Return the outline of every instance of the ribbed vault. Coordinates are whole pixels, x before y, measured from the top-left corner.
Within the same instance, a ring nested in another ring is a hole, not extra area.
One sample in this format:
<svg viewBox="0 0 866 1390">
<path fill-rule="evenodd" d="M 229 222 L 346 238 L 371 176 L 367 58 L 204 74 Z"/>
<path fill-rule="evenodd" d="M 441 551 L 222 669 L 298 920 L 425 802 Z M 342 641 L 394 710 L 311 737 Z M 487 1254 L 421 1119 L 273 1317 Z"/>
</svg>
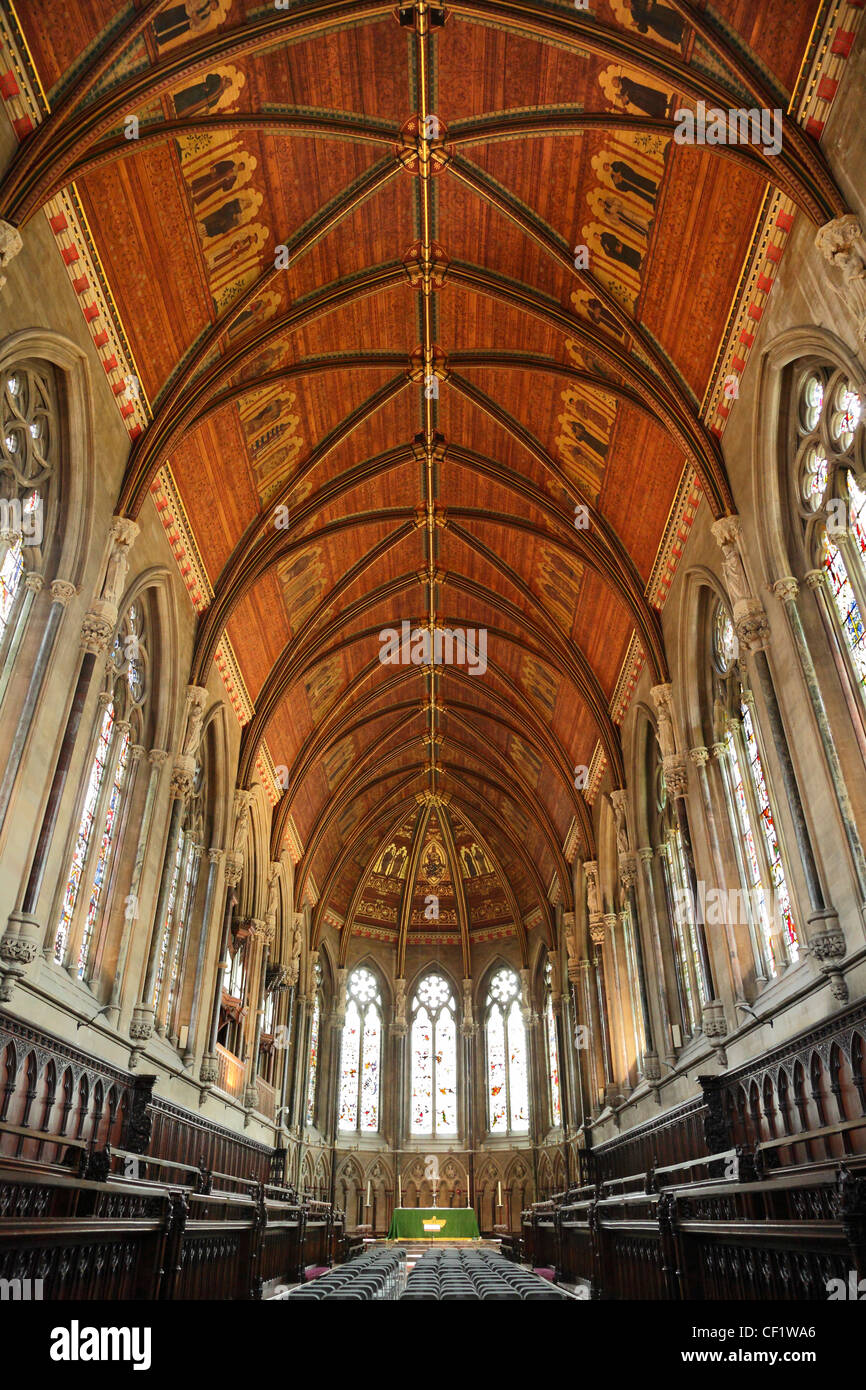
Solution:
<svg viewBox="0 0 866 1390">
<path fill-rule="evenodd" d="M 51 111 L 21 147 L 0 188 L 0 217 L 22 225 L 61 190 L 75 185 L 138 364 L 152 417 L 132 446 L 117 511 L 139 516 L 160 469 L 170 467 L 215 594 L 199 621 L 190 681 L 206 682 L 221 642 L 231 641 L 255 708 L 242 736 L 239 782 L 251 784 L 264 740 L 281 774 L 270 850 L 300 841 L 296 904 L 314 903 L 314 932 L 338 926 L 344 960 L 354 933 L 393 941 L 401 974 L 414 944 L 457 944 L 469 975 L 473 935 L 513 934 L 526 961 L 528 923 L 552 931 L 552 901 L 572 905 L 565 841 L 593 854 L 591 819 L 574 775 L 599 745 L 617 786 L 625 776 L 613 698 L 634 635 L 656 682 L 669 674 L 650 578 L 681 490 L 692 476 L 714 518 L 734 510 L 721 445 L 700 413 L 753 227 L 767 189 L 779 189 L 816 226 L 845 209 L 818 146 L 787 113 L 777 156 L 757 145 L 689 147 L 674 143 L 675 111 L 697 104 L 789 108 L 817 6 L 722 0 L 711 11 L 683 0 L 648 6 L 640 24 L 627 0 L 599 0 L 589 15 L 566 0 L 461 0 L 446 7 L 367 0 L 294 0 L 288 9 L 230 0 L 185 32 L 181 8 L 154 0 L 102 28 L 85 0 L 57 9 L 35 1 L 20 18 Z M 384 632 L 476 634 L 465 660 L 381 659 Z M 440 919 L 424 918 L 424 899 L 439 896 Z"/>
</svg>

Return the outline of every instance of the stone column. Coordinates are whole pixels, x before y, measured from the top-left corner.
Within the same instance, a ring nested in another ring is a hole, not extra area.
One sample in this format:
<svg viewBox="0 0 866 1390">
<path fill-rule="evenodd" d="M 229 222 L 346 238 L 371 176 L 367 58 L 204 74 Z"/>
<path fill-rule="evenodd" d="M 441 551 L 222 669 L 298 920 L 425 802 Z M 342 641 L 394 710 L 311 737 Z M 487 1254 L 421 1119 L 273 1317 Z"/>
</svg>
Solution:
<svg viewBox="0 0 866 1390">
<path fill-rule="evenodd" d="M 611 799 L 616 825 L 619 878 L 630 916 L 634 947 L 636 980 L 632 980 L 631 998 L 634 1006 L 634 987 L 638 990 L 644 1047 L 641 1052 L 637 1023 L 635 1019 L 635 1036 L 638 1049 L 637 1064 L 640 1071 L 651 1081 L 660 1080 L 660 1070 L 653 1040 L 652 1018 L 649 1003 L 636 891 L 637 875 L 637 859 L 631 848 L 632 843 L 628 822 L 628 796 L 625 787 L 611 792 Z M 630 967 L 628 952 L 628 924 L 623 920 L 623 932 L 627 963 Z"/>
<path fill-rule="evenodd" d="M 729 898 L 724 868 L 707 774 L 708 750 L 705 746 L 696 746 L 690 750 L 689 756 L 697 770 L 704 815 L 708 830 L 709 845 L 718 887 L 724 894 L 725 909 L 724 914 L 724 927 L 735 1001 L 745 1000 L 742 972 L 740 965 L 736 938 L 728 907 Z"/>
<path fill-rule="evenodd" d="M 134 923 L 140 916 L 139 892 L 151 827 L 160 774 L 169 754 L 165 750 L 153 749 L 148 755 L 150 770 L 144 805 L 141 818 L 134 862 L 125 903 L 124 922 L 109 1002 L 108 1016 L 115 1026 L 119 1023 L 120 1003 L 127 957 Z"/>
<path fill-rule="evenodd" d="M 697 992 L 690 942 L 683 947 L 690 959 L 685 964 L 680 957 L 677 910 L 675 902 L 676 886 L 670 841 L 666 839 L 655 851 L 658 863 L 670 934 L 673 967 L 682 1028 L 684 1037 L 693 1035 L 697 1025 L 691 1014 L 687 993 L 687 983 L 694 996 Z"/>
<path fill-rule="evenodd" d="M 219 1026 L 224 974 L 228 967 L 233 911 L 237 904 L 236 890 L 242 875 L 244 864 L 243 857 L 232 852 L 226 854 L 225 883 L 225 897 L 219 955 L 216 964 L 207 1047 L 203 1055 L 200 1071 L 200 1080 L 206 1087 L 214 1084 L 218 1078 L 219 1070 L 216 1050 Z"/>
<path fill-rule="evenodd" d="M 860 904 L 866 904 L 866 860 L 841 763 L 814 664 L 806 637 L 797 603 L 800 589 L 795 578 L 788 576 L 774 583 L 773 590 L 783 607 L 789 623 L 815 717 L 856 877 Z M 817 570 L 806 575 L 806 583 L 813 589 L 826 582 L 826 570 Z"/>
<path fill-rule="evenodd" d="M 252 918 L 250 924 L 252 938 L 260 942 L 258 983 L 255 994 L 256 1002 L 256 1012 L 247 1083 L 244 1096 L 245 1109 L 251 1110 L 258 1108 L 258 1090 L 257 1083 L 259 1054 L 265 1003 L 267 971 L 271 945 L 275 934 L 275 922 Z"/>
<path fill-rule="evenodd" d="M 653 875 L 654 850 L 650 847 L 644 847 L 638 850 L 638 857 L 644 868 L 646 898 L 649 906 L 652 946 L 658 984 L 657 994 L 665 1048 L 665 1060 L 672 1068 L 676 1060 L 676 1053 L 673 1047 L 670 1014 L 668 1005 L 666 977 Z M 660 1064 L 656 1053 L 655 1062 L 660 1074 Z M 652 1079 L 647 1071 L 648 1079 Z"/>
<path fill-rule="evenodd" d="M 735 796 L 730 765 L 729 750 L 726 742 L 715 742 L 712 747 L 712 753 L 716 760 L 724 795 L 740 884 L 749 885 L 751 876 L 748 871 L 743 852 L 743 847 L 738 829 L 739 820 L 735 804 Z M 745 897 L 751 947 L 754 965 L 756 986 L 759 993 L 771 977 L 771 968 L 764 942 L 762 929 L 756 924 L 750 892 Z"/>
<path fill-rule="evenodd" d="M 129 559 L 129 551 L 138 533 L 138 524 L 119 516 L 112 523 L 108 560 L 99 593 L 84 618 L 81 631 L 82 657 L 36 845 L 19 909 L 11 914 L 3 937 L 0 941 L 0 968 L 4 972 L 0 990 L 0 1002 L 9 1002 L 15 984 L 37 953 L 44 930 L 35 917 L 54 834 L 97 658 L 106 652 L 117 621 L 119 600 L 124 588 Z M 27 701 L 35 688 L 32 677 Z M 41 650 L 36 665 L 43 659 Z M 21 730 L 20 720 L 16 740 Z"/>
<path fill-rule="evenodd" d="M 185 887 L 187 878 L 183 865 L 177 884 L 177 893 L 184 893 L 173 914 L 172 930 L 167 957 L 168 974 L 167 979 L 168 988 L 165 992 L 164 1030 L 173 1046 L 178 1046 L 180 1032 L 182 1003 L 191 921 L 197 894 L 201 862 L 204 851 L 203 845 L 192 843 L 188 850 L 188 860 L 192 861 L 189 870 L 188 891 Z"/>
<path fill-rule="evenodd" d="M 130 1027 L 130 1035 L 136 1045 L 142 1045 L 153 1035 L 155 1020 L 156 990 L 166 914 L 174 876 L 182 820 L 191 783 L 191 777 L 182 773 L 175 764 L 172 770 L 170 787 L 171 807 L 168 831 L 154 916 L 151 926 L 144 977 L 140 1001 L 133 1011 Z"/>
<path fill-rule="evenodd" d="M 658 714 L 658 735 L 662 756 L 665 784 L 674 804 L 688 881 L 685 885 L 695 906 L 695 932 L 700 976 L 699 980 L 702 1011 L 702 1026 L 705 1021 L 703 1015 L 708 1011 L 714 1019 L 718 1011 L 713 976 L 703 920 L 699 908 L 700 899 L 698 891 L 693 845 L 686 805 L 688 782 L 686 758 L 677 750 L 673 710 L 672 685 L 667 684 L 653 687 L 651 692 Z"/>
<path fill-rule="evenodd" d="M 615 1080 L 609 1021 L 607 993 L 603 952 L 606 932 L 605 918 L 601 915 L 590 918 L 590 933 L 600 1029 L 601 1050 L 604 1074 L 604 1100 L 607 1105 L 613 1106 L 620 1103 L 621 1097 Z"/>
<path fill-rule="evenodd" d="M 289 1086 L 294 1050 L 292 1043 L 292 1033 L 294 1021 L 294 1008 L 296 992 L 296 982 L 290 982 L 288 990 L 286 1017 L 284 1028 L 285 1045 L 283 1049 L 279 1103 L 276 1117 L 276 1121 L 279 1127 L 288 1131 L 289 1125 L 286 1117 L 290 1109 Z"/>
<path fill-rule="evenodd" d="M 847 1002 L 848 992 L 840 967 L 846 953 L 846 942 L 835 911 L 825 896 L 770 670 L 766 651 L 769 641 L 769 626 L 763 606 L 750 592 L 741 552 L 741 530 L 739 517 L 728 516 L 713 524 L 712 531 L 722 551 L 722 566 L 732 604 L 734 623 L 741 646 L 749 653 L 762 698 L 775 750 L 809 899 L 810 911 L 807 921 L 807 943 L 822 972 L 828 977 L 832 994 L 840 1002 Z"/>
<path fill-rule="evenodd" d="M 192 1066 L 195 1056 L 195 1036 L 197 1029 L 203 982 L 204 965 L 207 947 L 212 932 L 217 926 L 215 911 L 217 900 L 217 884 L 225 852 L 221 848 L 211 847 L 208 851 L 209 866 L 201 924 L 199 935 L 186 1047 L 183 1056 L 184 1067 Z"/>
<path fill-rule="evenodd" d="M 157 1003 L 155 999 L 163 936 L 172 886 L 181 827 L 187 799 L 192 789 L 196 768 L 196 755 L 201 735 L 207 698 L 206 688 L 189 685 L 186 694 L 185 730 L 180 752 L 173 764 L 170 786 L 171 808 L 168 833 L 154 918 L 151 929 L 144 980 L 140 1002 L 133 1012 L 129 1033 L 136 1044 L 142 1045 L 153 1033 Z M 168 957 L 165 964 L 170 968 Z"/>
</svg>

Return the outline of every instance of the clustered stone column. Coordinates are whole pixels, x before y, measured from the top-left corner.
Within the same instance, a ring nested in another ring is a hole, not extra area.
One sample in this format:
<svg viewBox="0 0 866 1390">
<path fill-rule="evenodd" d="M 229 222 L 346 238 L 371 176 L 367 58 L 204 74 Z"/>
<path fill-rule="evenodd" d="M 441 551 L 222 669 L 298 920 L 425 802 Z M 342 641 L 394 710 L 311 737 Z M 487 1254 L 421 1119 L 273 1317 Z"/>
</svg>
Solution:
<svg viewBox="0 0 866 1390">
<path fill-rule="evenodd" d="M 694 911 L 694 928 L 697 951 L 698 983 L 701 1000 L 701 1028 L 708 1041 L 723 1054 L 723 1041 L 728 1031 L 722 1003 L 715 997 L 715 987 L 704 922 L 699 907 L 701 899 L 698 890 L 694 851 L 686 803 L 688 791 L 687 760 L 678 749 L 673 706 L 673 688 L 669 682 L 652 687 L 651 693 L 657 712 L 657 728 L 666 788 L 673 801 L 688 881 L 686 885 Z"/>
<path fill-rule="evenodd" d="M 157 1024 L 157 1005 L 164 1012 L 165 1000 L 156 1000 L 160 961 L 164 959 L 166 968 L 170 968 L 171 946 L 163 952 L 163 937 L 174 876 L 176 855 L 186 803 L 193 787 L 196 767 L 196 755 L 200 742 L 207 697 L 206 688 L 191 685 L 187 687 L 185 730 L 181 751 L 174 760 L 170 783 L 171 806 L 168 832 L 154 916 L 151 928 L 140 1003 L 134 1009 L 130 1026 L 130 1035 L 138 1052 L 152 1035 Z M 165 1031 L 166 1018 L 159 1017 L 160 1031 Z M 172 933 L 173 938 L 180 925 L 176 915 Z"/>
<path fill-rule="evenodd" d="M 636 985 L 639 1000 L 643 1046 L 643 1053 L 639 1061 L 640 1070 L 650 1082 L 659 1081 L 661 1074 L 658 1057 L 654 1044 L 652 1019 L 650 1007 L 636 891 L 638 873 L 636 856 L 631 847 L 627 810 L 628 796 L 623 787 L 610 793 L 616 824 L 619 878 L 630 918 L 635 957 Z M 624 932 L 629 926 L 624 922 Z"/>
<path fill-rule="evenodd" d="M 739 517 L 731 515 L 713 523 L 712 532 L 722 551 L 722 567 L 732 607 L 734 624 L 740 644 L 749 654 L 762 699 L 780 771 L 810 905 L 807 927 L 807 943 L 822 972 L 827 976 L 833 996 L 844 1003 L 849 993 L 839 968 L 848 948 L 835 910 L 826 899 L 815 855 L 767 656 L 770 633 L 766 612 L 758 599 L 751 593 L 741 551 L 741 526 Z"/>
<path fill-rule="evenodd" d="M 253 918 L 250 922 L 251 940 L 259 945 L 258 982 L 255 991 L 256 1009 L 247 1083 L 244 1094 L 244 1104 L 248 1112 L 258 1108 L 258 1063 L 266 998 L 267 973 L 271 945 L 275 936 L 275 916 L 270 916 L 264 919 Z M 254 980 L 257 973 L 251 970 L 251 975 Z"/>
<path fill-rule="evenodd" d="M 207 1087 L 215 1084 L 219 1076 L 219 1064 L 216 1050 L 219 1028 L 224 976 L 230 961 L 230 947 L 233 916 L 237 903 L 237 891 L 243 872 L 244 860 L 242 855 L 229 850 L 225 860 L 225 896 L 219 954 L 216 966 L 207 1045 L 203 1055 L 199 1074 L 201 1082 Z M 237 798 L 236 794 L 236 817 L 237 821 Z"/>
</svg>

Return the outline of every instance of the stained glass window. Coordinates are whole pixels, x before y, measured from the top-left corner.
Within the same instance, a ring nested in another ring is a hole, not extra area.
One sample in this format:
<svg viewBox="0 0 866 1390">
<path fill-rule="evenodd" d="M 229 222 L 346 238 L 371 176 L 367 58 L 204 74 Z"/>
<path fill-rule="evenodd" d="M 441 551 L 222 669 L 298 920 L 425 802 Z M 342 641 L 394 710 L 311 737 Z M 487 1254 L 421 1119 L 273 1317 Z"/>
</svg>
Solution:
<svg viewBox="0 0 866 1390">
<path fill-rule="evenodd" d="M 435 973 L 424 977 L 412 1002 L 411 1055 L 411 1094 L 410 1117 L 411 1133 L 415 1135 L 453 1135 L 457 1133 L 457 1046 L 456 1005 L 452 990 L 444 978 Z"/>
<path fill-rule="evenodd" d="M 311 1026 L 306 1105 L 306 1125 L 311 1126 L 315 1125 L 315 1117 L 318 1059 L 319 1051 L 319 1037 L 321 1010 L 320 997 L 316 994 Z"/>
<path fill-rule="evenodd" d="M 125 729 L 122 735 L 113 778 L 103 830 L 94 872 L 94 876 L 78 961 L 78 976 L 83 977 L 86 967 L 112 846 L 128 762 L 130 739 L 129 729 Z"/>
<path fill-rule="evenodd" d="M 379 1128 L 382 1034 L 382 1004 L 378 983 L 372 971 L 359 966 L 350 976 L 347 985 L 347 1006 L 342 1038 L 339 1097 L 338 1126 L 341 1131 L 377 1132 Z"/>
<path fill-rule="evenodd" d="M 62 963 L 73 918 L 81 889 L 82 877 L 93 830 L 95 815 L 100 792 L 106 772 L 115 718 L 113 703 L 108 703 L 103 715 L 87 785 L 82 812 L 55 937 L 54 958 L 58 963 Z"/>
<path fill-rule="evenodd" d="M 800 958 L 796 930 L 791 911 L 790 900 L 778 838 L 770 804 L 763 768 L 748 703 L 743 702 L 741 709 L 743 731 L 753 785 L 756 795 L 761 827 L 764 837 L 772 882 L 773 902 L 768 905 L 786 933 L 789 956 L 793 962 Z"/>
<path fill-rule="evenodd" d="M 25 568 L 25 549 L 38 552 L 42 544 L 44 519 L 42 503 L 54 472 L 59 433 L 56 423 L 56 387 L 53 371 L 45 362 L 19 363 L 0 378 L 0 532 L 6 533 L 5 543 L 0 541 L 0 647 L 7 633 Z"/>
<path fill-rule="evenodd" d="M 556 1019 L 554 1014 L 551 985 L 552 966 L 549 960 L 546 967 L 546 989 L 547 993 L 545 1015 L 546 1027 L 548 1071 L 551 1125 L 556 1126 L 561 1125 L 561 1106 L 558 1047 L 556 1027 Z"/>
<path fill-rule="evenodd" d="M 856 682 L 866 699 L 866 638 L 862 610 L 866 581 L 866 499 L 855 478 L 862 467 L 862 442 L 855 448 L 863 423 L 862 399 L 844 372 L 824 367 L 810 370 L 801 385 L 795 427 L 799 508 L 815 563 L 825 570 L 832 614 L 836 617 Z"/>
<path fill-rule="evenodd" d="M 515 972 L 504 966 L 496 972 L 492 979 L 486 1002 L 487 1016 L 486 1026 L 488 1081 L 488 1113 L 490 1132 L 495 1133 L 527 1133 L 529 1126 L 527 1053 L 525 1027 L 520 1006 L 520 984 Z"/>
<path fill-rule="evenodd" d="M 2 643 L 11 616 L 24 568 L 22 540 L 19 536 L 6 551 L 0 569 L 0 643 Z"/>
<path fill-rule="evenodd" d="M 713 637 L 714 657 L 719 670 L 723 674 L 727 673 L 738 656 L 738 641 L 732 619 L 726 607 L 721 603 L 717 606 Z"/>
</svg>

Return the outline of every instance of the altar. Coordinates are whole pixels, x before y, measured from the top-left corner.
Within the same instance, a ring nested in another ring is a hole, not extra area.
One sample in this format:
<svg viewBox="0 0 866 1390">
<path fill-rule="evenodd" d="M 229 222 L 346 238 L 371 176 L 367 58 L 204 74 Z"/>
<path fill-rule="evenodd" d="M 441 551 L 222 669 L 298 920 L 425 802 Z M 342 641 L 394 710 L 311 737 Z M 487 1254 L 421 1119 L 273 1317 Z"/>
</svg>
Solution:
<svg viewBox="0 0 866 1390">
<path fill-rule="evenodd" d="M 447 1208 L 409 1208 L 399 1207 L 394 1209 L 387 1236 L 388 1240 L 409 1239 L 449 1239 L 453 1240 L 480 1239 L 480 1233 L 475 1211 L 470 1207 Z"/>
</svg>

